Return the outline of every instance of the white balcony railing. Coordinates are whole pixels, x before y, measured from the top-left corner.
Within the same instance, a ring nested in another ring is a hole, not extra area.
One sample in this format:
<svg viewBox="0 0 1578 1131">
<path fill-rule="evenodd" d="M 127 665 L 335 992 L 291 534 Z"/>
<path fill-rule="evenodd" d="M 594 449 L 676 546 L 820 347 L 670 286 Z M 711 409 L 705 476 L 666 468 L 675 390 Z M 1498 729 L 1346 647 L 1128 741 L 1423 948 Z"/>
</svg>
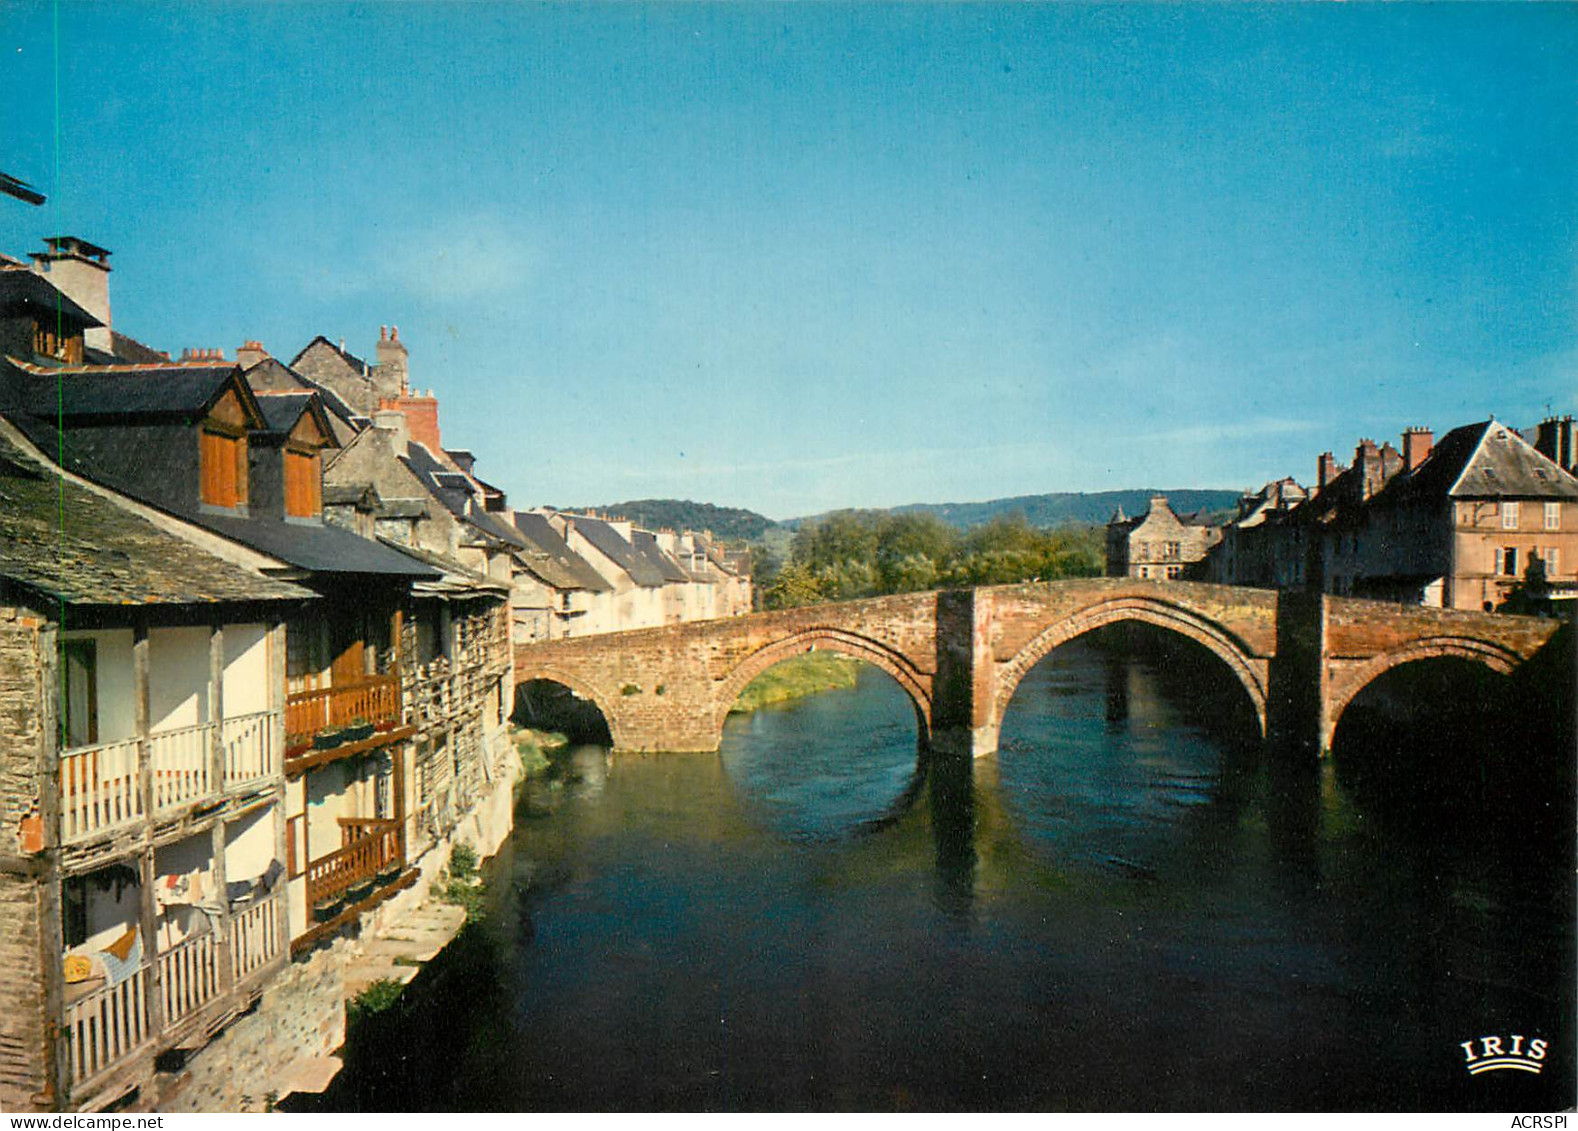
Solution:
<svg viewBox="0 0 1578 1131">
<path fill-rule="evenodd" d="M 138 742 L 132 739 L 83 747 L 66 752 L 60 760 L 61 840 L 68 843 L 96 833 L 136 821 L 143 816 L 138 780 Z"/>
<path fill-rule="evenodd" d="M 221 725 L 225 754 L 224 771 L 226 788 L 244 785 L 276 776 L 280 771 L 279 729 L 277 715 L 271 711 L 225 719 Z"/>
<path fill-rule="evenodd" d="M 134 738 L 67 750 L 60 757 L 61 843 L 70 843 L 138 821 L 144 816 L 138 781 L 138 741 Z M 149 738 L 154 807 L 159 814 L 200 801 L 218 792 L 212 769 L 211 746 L 217 724 L 206 723 L 153 733 Z M 281 772 L 280 725 L 275 712 L 261 712 L 224 720 L 218 727 L 224 748 L 224 779 L 226 786 L 245 785 L 270 778 Z"/>
<path fill-rule="evenodd" d="M 280 952 L 280 924 L 284 911 L 284 892 L 279 892 L 233 914 L 231 919 L 232 955 L 232 973 L 236 983 L 264 966 Z"/>
<path fill-rule="evenodd" d="M 213 792 L 211 768 L 211 747 L 215 724 L 206 723 L 154 733 L 150 737 L 155 812 L 179 807 L 200 800 Z"/>
<path fill-rule="evenodd" d="M 149 1038 L 148 1005 L 149 968 L 145 966 L 120 983 L 98 990 L 67 1006 L 65 1016 L 71 1085 L 77 1085 L 100 1074 L 139 1049 Z"/>
<path fill-rule="evenodd" d="M 219 969 L 216 950 L 216 935 L 212 930 L 185 940 L 158 956 L 159 973 L 165 1025 L 173 1025 L 217 996 L 219 989 Z"/>
</svg>

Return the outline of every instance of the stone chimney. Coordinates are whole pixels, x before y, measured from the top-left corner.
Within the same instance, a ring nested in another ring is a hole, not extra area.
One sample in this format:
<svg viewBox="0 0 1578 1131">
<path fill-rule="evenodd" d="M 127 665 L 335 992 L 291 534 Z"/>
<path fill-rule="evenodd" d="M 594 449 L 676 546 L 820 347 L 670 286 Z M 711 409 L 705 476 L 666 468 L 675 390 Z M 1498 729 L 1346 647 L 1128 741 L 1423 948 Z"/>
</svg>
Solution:
<svg viewBox="0 0 1578 1131">
<path fill-rule="evenodd" d="M 1571 415 L 1558 418 L 1552 417 L 1542 421 L 1538 426 L 1535 445 L 1536 450 L 1556 464 L 1571 473 L 1578 473 L 1578 426 Z"/>
<path fill-rule="evenodd" d="M 49 250 L 30 253 L 34 271 L 46 277 L 57 289 L 104 324 L 85 330 L 84 345 L 89 348 L 112 353 L 111 316 L 108 280 L 110 251 L 74 236 L 57 236 L 44 240 Z"/>
<path fill-rule="evenodd" d="M 1404 465 L 1407 471 L 1411 473 L 1429 456 L 1433 445 L 1433 431 L 1422 426 L 1416 426 L 1406 430 L 1402 435 Z"/>
<path fill-rule="evenodd" d="M 373 424 L 376 429 L 389 434 L 391 446 L 397 455 L 405 455 L 411 438 L 406 414 L 400 411 L 388 409 L 380 409 L 373 414 Z"/>
<path fill-rule="evenodd" d="M 236 352 L 236 363 L 244 369 L 249 369 L 270 356 L 259 341 L 247 340 Z"/>
<path fill-rule="evenodd" d="M 372 376 L 375 390 L 381 399 L 391 399 L 407 395 L 409 390 L 408 355 L 406 348 L 399 339 L 397 326 L 381 326 L 377 350 L 377 362 Z"/>
<path fill-rule="evenodd" d="M 1338 466 L 1334 455 L 1331 451 L 1327 451 L 1318 456 L 1316 482 L 1317 490 L 1323 490 L 1338 477 L 1341 470 Z"/>
</svg>

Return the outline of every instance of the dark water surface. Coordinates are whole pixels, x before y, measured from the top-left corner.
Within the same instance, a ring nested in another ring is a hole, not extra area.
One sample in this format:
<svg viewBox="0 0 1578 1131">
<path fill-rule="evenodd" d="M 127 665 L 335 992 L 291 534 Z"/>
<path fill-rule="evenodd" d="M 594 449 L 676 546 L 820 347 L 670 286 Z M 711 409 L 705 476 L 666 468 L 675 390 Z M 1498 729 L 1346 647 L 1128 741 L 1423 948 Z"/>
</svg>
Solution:
<svg viewBox="0 0 1578 1131">
<path fill-rule="evenodd" d="M 318 1109 L 1283 1109 L 1551 1109 L 1573 1102 L 1573 911 L 1570 813 L 1517 832 L 1519 813 L 1385 804 L 1409 785 L 1462 801 L 1450 780 L 1407 772 L 1351 789 L 1341 758 L 1300 774 L 1266 767 L 1236 691 L 1190 657 L 1072 643 L 1035 669 L 1014 697 L 997 755 L 976 763 L 972 792 L 933 791 L 917 773 L 914 712 L 897 684 L 868 669 L 857 687 L 731 719 L 721 755 L 618 756 L 582 747 L 563 763 L 559 781 L 529 784 L 511 841 L 489 867 L 491 914 L 420 974 L 396 1009 L 358 1027 L 346 1051 L 347 1066 Z M 1510 1033 L 1551 1042 L 1543 1071 L 1467 1074 L 1462 1040 Z"/>
</svg>

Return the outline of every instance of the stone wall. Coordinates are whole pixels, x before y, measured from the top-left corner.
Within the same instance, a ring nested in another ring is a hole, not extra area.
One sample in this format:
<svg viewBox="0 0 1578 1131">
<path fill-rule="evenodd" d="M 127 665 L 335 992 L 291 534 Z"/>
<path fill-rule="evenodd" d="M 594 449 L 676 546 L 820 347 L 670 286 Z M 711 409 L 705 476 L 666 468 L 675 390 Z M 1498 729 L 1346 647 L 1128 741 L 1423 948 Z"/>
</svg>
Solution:
<svg viewBox="0 0 1578 1131">
<path fill-rule="evenodd" d="M 339 940 L 287 965 L 265 985 L 254 1010 L 235 1020 L 209 1044 L 191 1055 L 180 1070 L 158 1075 L 148 1095 L 140 1099 L 139 1108 L 164 1112 L 257 1112 L 266 1110 L 272 1100 L 287 1091 L 291 1073 L 302 1070 L 311 1059 L 329 1057 L 344 1044 L 346 1028 L 344 973 L 350 942 Z"/>
<path fill-rule="evenodd" d="M 53 732 L 54 630 L 44 619 L 24 609 L 0 608 L 0 1111 L 44 1110 L 53 1106 L 54 1036 L 59 1008 L 58 991 L 43 967 L 44 954 L 59 954 L 58 882 L 52 853 L 45 853 L 46 831 L 54 828 L 53 790 L 46 788 Z"/>
</svg>

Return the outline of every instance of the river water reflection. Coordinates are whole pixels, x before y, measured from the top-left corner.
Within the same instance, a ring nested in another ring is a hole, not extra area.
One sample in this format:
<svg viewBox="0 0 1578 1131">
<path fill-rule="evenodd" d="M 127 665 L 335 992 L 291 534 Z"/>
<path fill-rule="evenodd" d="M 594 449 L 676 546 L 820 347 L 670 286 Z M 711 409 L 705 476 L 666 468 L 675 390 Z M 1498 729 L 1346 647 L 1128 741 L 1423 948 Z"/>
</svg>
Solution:
<svg viewBox="0 0 1578 1131">
<path fill-rule="evenodd" d="M 1348 797 L 1334 768 L 1291 774 L 1267 771 L 1231 687 L 1219 696 L 1188 661 L 1072 643 L 1035 669 L 1014 697 L 997 755 L 976 763 L 973 791 L 930 790 L 917 774 L 914 713 L 898 685 L 870 670 L 855 688 L 731 719 L 721 755 L 610 756 L 595 747 L 575 751 L 558 783 L 533 783 L 523 797 L 513 838 L 490 866 L 492 912 L 412 983 L 401 1006 L 355 1035 L 345 1071 L 317 1107 L 386 1109 L 1188 1109 L 1547 1109 L 1572 1103 L 1573 916 L 1569 865 L 1439 828 L 1414 831 L 1374 817 Z M 1467 1074 L 1460 1041 L 1510 1032 L 1548 1039 L 1545 1071 Z"/>
</svg>

